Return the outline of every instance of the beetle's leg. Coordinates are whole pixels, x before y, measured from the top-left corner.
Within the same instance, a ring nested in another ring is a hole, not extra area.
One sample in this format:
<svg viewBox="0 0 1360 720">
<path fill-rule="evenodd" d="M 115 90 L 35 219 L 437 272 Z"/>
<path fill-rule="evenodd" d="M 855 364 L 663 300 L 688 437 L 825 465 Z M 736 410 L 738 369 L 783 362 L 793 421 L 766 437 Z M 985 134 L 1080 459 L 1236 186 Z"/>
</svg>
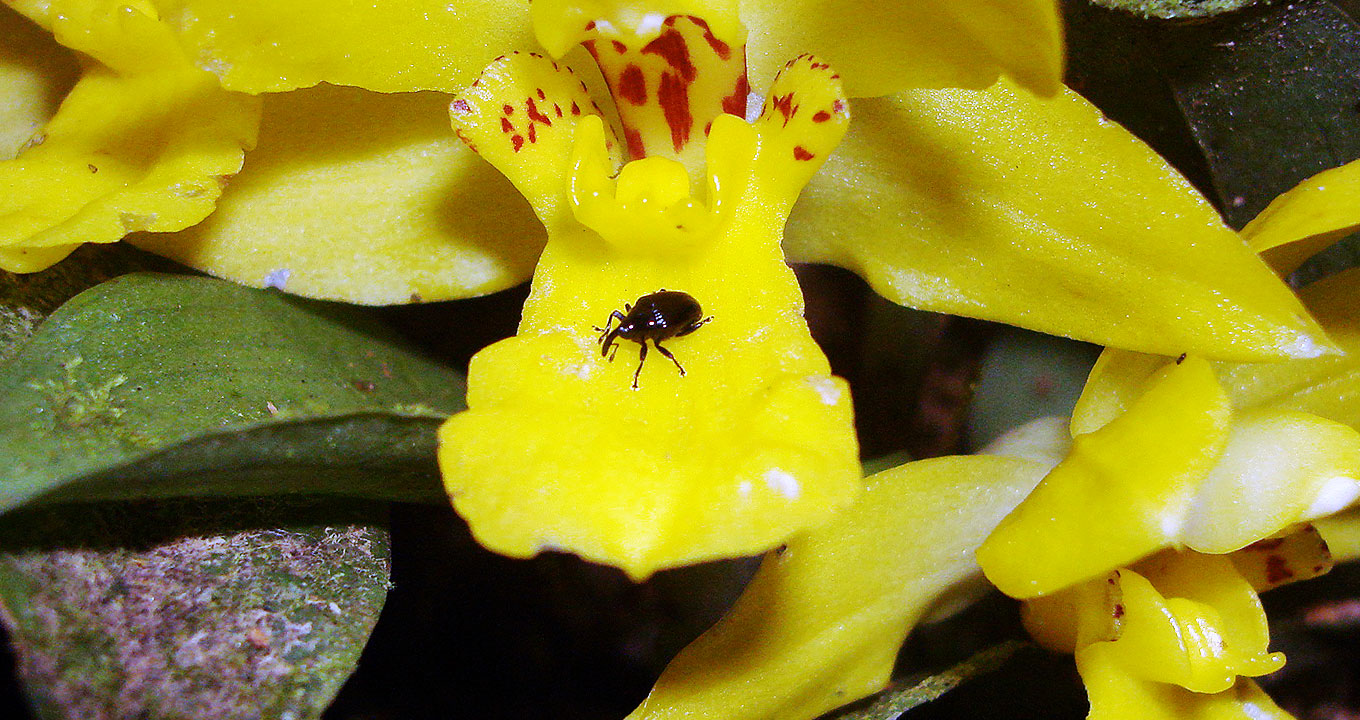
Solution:
<svg viewBox="0 0 1360 720">
<path fill-rule="evenodd" d="M 690 334 L 705 324 L 713 320 L 713 316 L 709 316 L 692 323 L 680 331 L 676 333 L 675 337 L 681 337 Z"/>
<path fill-rule="evenodd" d="M 634 390 L 638 389 L 638 385 L 640 373 L 648 353 L 648 348 L 644 340 L 640 345 L 641 349 L 640 352 L 639 363 L 634 376 L 632 387 Z"/>
<path fill-rule="evenodd" d="M 657 350 L 674 363 L 678 369 L 681 376 L 683 377 L 687 374 L 684 369 L 670 351 L 660 345 L 659 341 L 653 340 Z"/>
<path fill-rule="evenodd" d="M 608 355 L 608 359 L 611 363 L 613 361 L 614 357 L 617 353 L 619 345 L 613 344 L 610 351 Z"/>
</svg>

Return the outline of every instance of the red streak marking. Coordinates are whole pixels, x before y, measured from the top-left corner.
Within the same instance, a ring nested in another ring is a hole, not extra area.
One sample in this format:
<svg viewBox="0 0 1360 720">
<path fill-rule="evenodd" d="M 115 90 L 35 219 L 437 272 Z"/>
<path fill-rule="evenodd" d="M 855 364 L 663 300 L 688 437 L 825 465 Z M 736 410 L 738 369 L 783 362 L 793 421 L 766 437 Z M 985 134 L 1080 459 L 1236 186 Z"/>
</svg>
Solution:
<svg viewBox="0 0 1360 720">
<path fill-rule="evenodd" d="M 534 100 L 530 98 L 526 100 L 526 107 L 528 115 L 531 121 L 538 122 L 548 126 L 552 124 L 551 119 L 546 115 L 539 111 Z"/>
<path fill-rule="evenodd" d="M 598 52 L 596 46 L 596 41 L 592 39 L 584 41 L 581 43 L 598 64 L 599 60 Z"/>
<path fill-rule="evenodd" d="M 540 100 L 546 99 L 545 93 L 543 89 L 537 87 L 536 94 Z"/>
<path fill-rule="evenodd" d="M 514 107 L 508 104 L 504 104 L 502 109 L 504 115 L 508 116 L 514 114 Z"/>
<path fill-rule="evenodd" d="M 793 150 L 793 154 L 796 160 L 803 161 L 807 161 L 815 158 L 814 154 L 808 151 L 801 146 L 796 146 Z"/>
<path fill-rule="evenodd" d="M 474 153 L 477 152 L 477 147 L 464 133 L 460 128 L 454 132 Z M 220 183 L 225 188 L 226 184 L 224 181 Z"/>
<path fill-rule="evenodd" d="M 705 20 L 691 15 L 688 19 L 703 30 L 703 37 L 717 56 L 724 61 L 728 60 L 731 54 L 731 50 L 730 46 L 720 40 L 713 34 Z"/>
<path fill-rule="evenodd" d="M 634 105 L 644 105 L 647 100 L 646 81 L 642 71 L 637 65 L 629 64 L 624 69 L 620 76 L 618 87 L 619 96 Z"/>
<path fill-rule="evenodd" d="M 571 107 L 571 114 L 574 116 L 579 116 L 581 112 L 579 107 L 577 103 L 573 100 Z"/>
<path fill-rule="evenodd" d="M 722 99 L 722 112 L 745 118 L 747 99 L 749 92 L 748 76 L 744 72 L 736 81 L 732 94 Z"/>
<path fill-rule="evenodd" d="M 705 124 L 704 131 L 704 135 L 707 136 L 710 134 L 711 130 L 712 122 L 710 121 Z"/>
<path fill-rule="evenodd" d="M 536 143 L 536 125 L 532 123 L 529 124 L 527 134 L 529 143 Z"/>
<path fill-rule="evenodd" d="M 688 141 L 693 123 L 688 94 L 688 83 L 677 76 L 663 72 L 657 94 L 657 98 L 662 108 L 664 117 L 670 129 L 673 147 L 676 152 L 680 152 Z"/>
<path fill-rule="evenodd" d="M 697 70 L 691 61 L 688 46 L 683 36 L 680 32 L 673 29 L 668 29 L 644 47 L 641 52 L 645 54 L 654 54 L 659 56 L 673 68 L 678 71 L 686 83 L 692 83 L 697 75 Z"/>
<path fill-rule="evenodd" d="M 588 22 L 585 26 L 585 31 L 590 31 L 594 30 L 596 26 L 596 22 L 592 20 Z"/>
<path fill-rule="evenodd" d="M 563 117 L 563 113 L 559 104 L 554 103 L 554 111 L 555 115 L 559 118 Z"/>
<path fill-rule="evenodd" d="M 624 54 L 627 50 L 627 46 L 622 42 L 617 40 L 612 40 L 612 46 L 616 53 L 620 54 Z"/>
<path fill-rule="evenodd" d="M 522 147 L 524 142 L 524 138 L 519 135 L 513 135 L 511 139 L 513 150 L 516 152 L 520 151 Z"/>
<path fill-rule="evenodd" d="M 625 128 L 625 136 L 628 148 L 630 159 L 638 159 L 646 156 L 644 144 L 641 135 L 636 129 L 630 128 Z"/>
<path fill-rule="evenodd" d="M 831 114 L 824 110 L 820 111 L 813 115 L 812 120 L 816 123 L 820 123 L 825 122 L 831 119 Z"/>
<path fill-rule="evenodd" d="M 501 121 L 501 128 L 503 133 L 508 133 L 513 132 L 514 128 L 512 124 L 508 118 L 502 116 Z"/>
</svg>

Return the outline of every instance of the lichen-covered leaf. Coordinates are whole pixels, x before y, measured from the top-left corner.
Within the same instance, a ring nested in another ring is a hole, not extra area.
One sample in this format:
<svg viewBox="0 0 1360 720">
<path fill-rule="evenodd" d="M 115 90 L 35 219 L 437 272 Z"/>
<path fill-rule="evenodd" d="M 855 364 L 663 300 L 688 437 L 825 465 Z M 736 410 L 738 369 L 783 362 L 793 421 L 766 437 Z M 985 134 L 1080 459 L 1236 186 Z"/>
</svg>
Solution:
<svg viewBox="0 0 1360 720">
<path fill-rule="evenodd" d="M 954 666 L 933 675 L 910 682 L 896 682 L 873 699 L 869 705 L 828 714 L 825 720 L 897 720 L 913 708 L 936 699 L 975 677 L 997 670 L 1025 645 L 1021 641 L 1010 640 L 981 651 Z"/>
<path fill-rule="evenodd" d="M 441 420 L 462 407 L 463 383 L 458 375 L 386 339 L 355 310 L 248 289 L 211 279 L 134 273 L 82 293 L 56 312 L 0 371 L 0 455 L 9 461 L 0 481 L 0 507 L 8 508 L 41 497 L 47 500 L 326 493 L 409 499 L 440 497 L 434 466 L 434 429 Z"/>
<path fill-rule="evenodd" d="M 464 298 L 501 290 L 528 278 L 546 238 L 528 205 L 496 171 L 456 139 L 447 122 L 449 97 L 435 93 L 379 94 L 355 88 L 325 86 L 265 97 L 260 141 L 208 220 L 179 233 L 136 234 L 130 239 L 137 245 L 221 277 L 256 287 L 272 286 L 303 296 L 368 304 L 384 304 Z"/>
<path fill-rule="evenodd" d="M 1043 101 L 1005 81 L 987 90 L 917 91 L 854 104 L 855 120 L 843 144 L 803 194 L 787 227 L 785 245 L 792 259 L 834 263 L 858 271 L 885 297 L 909 306 L 993 320 L 1106 345 L 1171 355 L 1194 351 L 1211 357 L 1248 359 L 1317 356 L 1328 342 L 1291 293 L 1220 219 L 1214 209 L 1156 154 L 1071 91 Z"/>
<path fill-rule="evenodd" d="M 354 668 L 385 600 L 391 564 L 385 505 L 367 500 L 291 499 L 119 503 L 28 508 L 0 519 L 0 607 L 18 658 L 18 671 L 36 715 L 44 720 L 104 718 L 251 720 L 262 718 L 317 719 Z"/>
</svg>

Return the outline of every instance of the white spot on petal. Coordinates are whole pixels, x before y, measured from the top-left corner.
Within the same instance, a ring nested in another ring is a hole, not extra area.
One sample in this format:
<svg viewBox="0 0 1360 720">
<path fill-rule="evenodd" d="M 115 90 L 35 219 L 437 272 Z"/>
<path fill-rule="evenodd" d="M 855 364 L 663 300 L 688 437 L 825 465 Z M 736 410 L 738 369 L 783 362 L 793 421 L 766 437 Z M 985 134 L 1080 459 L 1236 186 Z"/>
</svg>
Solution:
<svg viewBox="0 0 1360 720">
<path fill-rule="evenodd" d="M 739 483 L 738 490 L 739 496 L 744 499 L 749 497 L 752 489 L 752 485 L 750 481 L 744 480 Z"/>
<path fill-rule="evenodd" d="M 291 269 L 277 269 L 267 274 L 264 280 L 264 287 L 269 288 L 284 289 L 291 275 Z"/>
<path fill-rule="evenodd" d="M 1331 515 L 1351 505 L 1360 495 L 1360 484 L 1353 478 L 1341 476 L 1328 479 L 1319 490 L 1307 512 L 1306 517 L 1310 519 Z"/>
<path fill-rule="evenodd" d="M 817 393 L 824 404 L 829 406 L 833 406 L 841 402 L 843 396 L 843 392 L 841 386 L 830 378 L 822 377 L 809 378 L 809 383 Z"/>
<path fill-rule="evenodd" d="M 637 35 L 644 37 L 650 37 L 658 34 L 663 26 L 666 16 L 659 13 L 652 12 L 644 15 L 638 23 L 636 29 Z"/>
<path fill-rule="evenodd" d="M 748 95 L 747 100 L 745 118 L 748 123 L 754 123 L 763 110 L 765 98 L 757 92 L 751 91 Z"/>
<path fill-rule="evenodd" d="M 763 478 L 769 488 L 775 492 L 790 500 L 796 500 L 801 492 L 801 488 L 796 478 L 784 470 L 777 468 L 771 468 L 765 472 Z"/>
</svg>

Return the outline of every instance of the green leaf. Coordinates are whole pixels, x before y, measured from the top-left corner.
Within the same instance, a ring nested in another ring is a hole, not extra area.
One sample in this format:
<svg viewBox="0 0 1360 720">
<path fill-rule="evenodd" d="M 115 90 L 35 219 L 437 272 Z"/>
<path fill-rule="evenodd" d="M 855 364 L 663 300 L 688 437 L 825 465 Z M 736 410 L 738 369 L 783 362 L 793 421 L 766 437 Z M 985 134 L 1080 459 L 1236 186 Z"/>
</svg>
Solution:
<svg viewBox="0 0 1360 720">
<path fill-rule="evenodd" d="M 1259 0 L 1091 0 L 1094 4 L 1104 7 L 1119 9 L 1142 17 L 1168 19 L 1201 18 L 1238 10 L 1256 3 Z"/>
<path fill-rule="evenodd" d="M 463 408 L 464 382 L 458 374 L 404 348 L 371 323 L 360 309 L 294 298 L 204 278 L 141 273 L 123 276 L 79 295 L 51 315 L 0 372 L 0 456 L 9 460 L 0 483 L 0 511 L 34 500 L 57 501 L 163 497 L 324 493 L 395 499 L 443 499 L 435 463 L 434 431 L 446 416 Z"/>
<path fill-rule="evenodd" d="M 895 720 L 915 707 L 939 698 L 963 683 L 976 677 L 997 670 L 1019 650 L 1028 644 L 1021 641 L 1011 640 L 981 651 L 960 663 L 942 672 L 914 682 L 896 682 L 887 689 L 872 697 L 867 704 L 853 706 L 846 710 L 829 714 L 825 720 Z"/>
<path fill-rule="evenodd" d="M 353 670 L 385 600 L 391 566 L 385 503 L 332 498 L 273 498 L 255 502 L 186 500 L 27 508 L 8 515 L 0 527 L 0 600 L 28 697 L 39 718 L 143 718 L 147 720 L 190 718 L 318 718 Z"/>
</svg>

